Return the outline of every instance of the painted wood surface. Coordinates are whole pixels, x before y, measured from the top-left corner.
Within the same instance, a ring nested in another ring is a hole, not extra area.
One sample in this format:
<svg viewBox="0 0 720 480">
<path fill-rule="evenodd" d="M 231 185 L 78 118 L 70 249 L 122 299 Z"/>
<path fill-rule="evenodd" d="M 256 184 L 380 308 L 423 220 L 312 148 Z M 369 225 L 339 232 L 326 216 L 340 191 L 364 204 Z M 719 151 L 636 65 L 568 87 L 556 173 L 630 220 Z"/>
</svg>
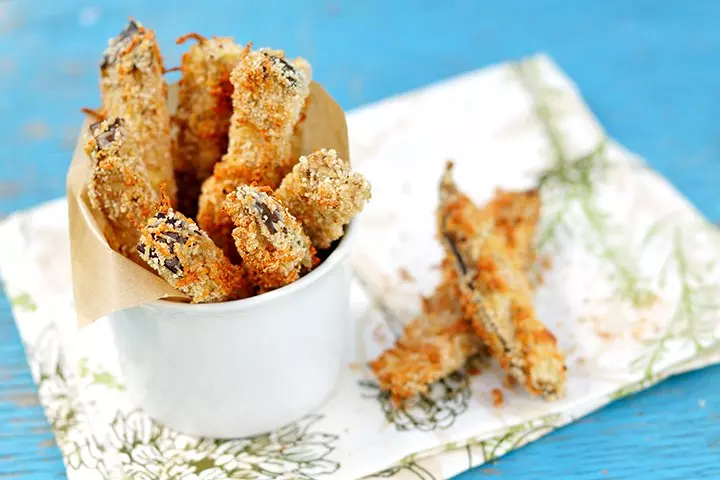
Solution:
<svg viewBox="0 0 720 480">
<path fill-rule="evenodd" d="M 156 29 L 168 66 L 179 64 L 180 50 L 174 47 L 174 38 L 189 31 L 233 36 L 239 41 L 285 48 L 290 55 L 304 55 L 314 64 L 314 76 L 348 109 L 480 67 L 540 51 L 548 52 L 577 83 L 610 135 L 648 159 L 654 168 L 666 176 L 710 219 L 720 223 L 720 123 L 720 79 L 720 3 L 714 0 L 672 1 L 649 0 L 563 1 L 365 1 L 191 1 L 0 0 L 0 214 L 26 208 L 64 194 L 64 177 L 81 119 L 80 107 L 97 105 L 97 62 L 107 38 L 118 32 L 130 15 Z M 672 379 L 642 394 L 625 399 L 496 462 L 463 475 L 462 479 L 497 477 L 509 479 L 615 479 L 626 478 L 649 479 L 720 478 L 720 366 Z M 64 478 L 62 462 L 42 413 L 5 297 L 0 298 L 0 475 L 25 479 Z"/>
</svg>

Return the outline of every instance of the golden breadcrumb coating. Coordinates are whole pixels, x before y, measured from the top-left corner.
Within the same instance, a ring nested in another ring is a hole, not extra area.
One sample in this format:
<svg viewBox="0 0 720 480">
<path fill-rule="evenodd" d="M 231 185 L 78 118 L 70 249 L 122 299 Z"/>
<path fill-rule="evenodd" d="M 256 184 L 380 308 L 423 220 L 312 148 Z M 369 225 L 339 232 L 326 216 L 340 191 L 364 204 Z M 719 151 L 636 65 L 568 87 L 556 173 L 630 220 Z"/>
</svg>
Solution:
<svg viewBox="0 0 720 480">
<path fill-rule="evenodd" d="M 317 249 L 328 249 L 332 243 L 343 235 L 345 226 L 361 211 L 371 195 L 369 182 L 360 174 L 352 171 L 349 164 L 337 156 L 336 151 L 323 149 L 306 156 L 302 156 L 289 174 L 285 177 L 275 195 L 303 225 L 305 231 Z"/>
<path fill-rule="evenodd" d="M 90 204 L 106 218 L 108 227 L 104 233 L 111 248 L 134 260 L 139 261 L 135 248 L 140 233 L 131 220 L 142 220 L 150 215 L 159 197 L 151 185 L 144 165 L 128 143 L 125 135 L 124 122 L 119 118 L 110 118 L 93 124 L 89 128 L 91 137 L 84 148 L 90 159 L 91 170 L 87 191 Z"/>
<path fill-rule="evenodd" d="M 116 37 L 110 40 L 100 68 L 101 78 L 102 110 L 106 117 L 120 117 L 124 119 L 127 136 L 138 156 L 145 164 L 151 184 L 158 194 L 163 184 L 174 205 L 176 197 L 176 186 L 173 169 L 171 150 L 170 119 L 167 102 L 167 85 L 163 76 L 164 72 L 163 62 L 153 31 L 147 29 L 137 22 L 131 20 L 127 27 Z"/>
<path fill-rule="evenodd" d="M 234 43 L 233 38 L 204 38 L 196 34 L 189 34 L 177 39 L 178 44 L 184 43 L 187 39 L 193 38 L 199 41 L 183 54 L 180 68 L 182 73 L 178 91 L 178 107 L 174 118 L 178 128 L 174 149 L 175 170 L 195 174 L 200 183 L 212 174 L 214 166 L 228 150 L 228 133 L 232 111 L 232 95 L 233 89 L 230 79 L 230 74 L 241 58 L 244 48 Z"/>
<path fill-rule="evenodd" d="M 232 170 L 233 176 L 247 184 L 255 182 L 262 186 L 276 188 L 295 162 L 291 155 L 292 137 L 294 129 L 300 119 L 309 91 L 309 81 L 302 68 L 297 68 L 287 61 L 283 52 L 263 49 L 253 52 L 247 48 L 239 63 L 230 75 L 233 86 L 233 114 L 230 127 L 228 151 L 223 160 Z M 250 148 L 252 155 L 246 154 Z"/>
<path fill-rule="evenodd" d="M 228 195 L 223 207 L 236 226 L 232 233 L 238 251 L 242 258 L 242 265 L 249 277 L 263 292 L 281 287 L 298 279 L 302 273 L 311 269 L 315 262 L 314 251 L 308 238 L 303 231 L 299 222 L 288 212 L 286 208 L 269 194 L 269 189 L 261 189 L 254 186 L 244 185 Z"/>
<path fill-rule="evenodd" d="M 507 246 L 525 270 L 529 271 L 536 258 L 536 253 L 534 247 L 534 238 L 540 216 L 541 201 L 538 189 L 515 192 L 498 190 L 488 206 L 492 211 L 492 215 L 495 220 L 495 228 L 498 234 L 506 240 Z"/>
<path fill-rule="evenodd" d="M 484 349 L 482 342 L 473 331 L 471 323 L 464 315 L 456 292 L 457 287 L 451 275 L 446 275 L 431 297 L 424 300 L 422 313 L 405 327 L 402 336 L 393 347 L 384 352 L 370 364 L 382 388 L 391 392 L 394 403 L 399 403 L 417 394 L 427 393 L 430 384 L 463 367 L 468 359 Z"/>
<path fill-rule="evenodd" d="M 526 387 L 529 392 L 553 399 L 562 396 L 565 390 L 566 372 L 564 357 L 557 347 L 556 339 L 537 317 L 533 308 L 531 291 L 526 274 L 508 248 L 505 240 L 496 232 L 491 208 L 479 210 L 469 198 L 458 190 L 451 176 L 452 166 L 449 162 L 440 184 L 440 206 L 438 212 L 438 224 L 440 237 L 448 255 L 452 257 L 458 280 L 457 285 L 465 315 L 472 320 L 475 331 L 504 369 Z"/>
<path fill-rule="evenodd" d="M 268 50 L 251 51 L 249 45 L 244 49 L 238 64 L 231 73 L 233 112 L 230 125 L 228 150 L 221 162 L 215 165 L 212 177 L 206 180 L 200 195 L 198 217 L 199 224 L 218 245 L 226 245 L 230 242 L 227 232 L 228 219 L 221 209 L 225 195 L 241 185 L 255 183 L 275 189 L 294 164 L 291 154 L 293 131 L 299 120 L 309 92 L 309 81 L 302 67 L 296 68 L 285 60 L 283 52 Z"/>
<path fill-rule="evenodd" d="M 166 205 L 161 206 L 142 228 L 142 232 L 137 250 L 141 258 L 171 285 L 191 298 L 192 303 L 201 303 L 220 302 L 248 297 L 253 293 L 246 280 L 242 268 L 232 264 L 206 234 L 190 219 Z"/>
</svg>

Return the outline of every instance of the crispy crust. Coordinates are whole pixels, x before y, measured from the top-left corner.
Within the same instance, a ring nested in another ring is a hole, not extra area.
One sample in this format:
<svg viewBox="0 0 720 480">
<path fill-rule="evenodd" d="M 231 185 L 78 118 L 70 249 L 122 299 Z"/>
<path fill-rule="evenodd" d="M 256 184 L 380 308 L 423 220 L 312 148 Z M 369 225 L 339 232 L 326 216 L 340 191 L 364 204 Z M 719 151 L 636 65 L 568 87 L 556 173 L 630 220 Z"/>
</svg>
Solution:
<svg viewBox="0 0 720 480">
<path fill-rule="evenodd" d="M 176 186 L 173 169 L 171 150 L 170 119 L 167 103 L 167 85 L 163 76 L 164 70 L 162 58 L 153 31 L 147 29 L 137 22 L 131 21 L 124 31 L 110 41 L 100 66 L 103 113 L 106 117 L 123 117 L 128 141 L 146 167 L 149 181 L 158 194 L 163 184 L 174 205 L 176 198 Z"/>
<path fill-rule="evenodd" d="M 306 156 L 302 156 L 289 174 L 285 177 L 275 195 L 303 225 L 314 246 L 319 249 L 325 249 L 344 234 L 344 228 L 363 208 L 370 197 L 370 185 L 362 175 L 351 170 L 349 164 L 337 156 L 336 151 L 323 149 Z"/>
<path fill-rule="evenodd" d="M 243 53 L 243 47 L 236 45 L 231 38 L 203 38 L 192 33 L 178 39 L 178 45 L 191 37 L 199 41 L 182 55 L 181 67 L 182 75 L 179 85 L 178 96 L 179 103 L 174 119 L 178 127 L 177 135 L 173 150 L 175 169 L 181 172 L 192 173 L 201 182 L 211 175 L 215 164 L 220 160 L 227 150 L 228 144 L 228 133 L 232 111 L 232 97 L 233 87 L 230 81 L 230 73 L 239 61 Z"/>
<path fill-rule="evenodd" d="M 438 213 L 438 223 L 441 242 L 453 260 L 460 297 L 466 316 L 471 319 L 475 331 L 504 369 L 526 387 L 529 392 L 553 399 L 562 396 L 565 388 L 566 372 L 564 357 L 558 348 L 555 336 L 537 319 L 532 303 L 532 296 L 527 277 L 508 248 L 506 242 L 495 230 L 491 207 L 480 210 L 467 197 L 458 190 L 451 176 L 452 164 L 448 165 L 440 184 L 440 207 Z"/>
<path fill-rule="evenodd" d="M 495 228 L 498 234 L 504 238 L 508 249 L 520 263 L 523 269 L 529 271 L 536 258 L 536 253 L 534 247 L 534 238 L 540 216 L 541 201 L 538 189 L 516 192 L 498 190 L 488 206 L 492 211 L 492 215 L 495 220 Z"/>
<path fill-rule="evenodd" d="M 261 189 L 254 186 L 243 185 L 228 195 L 223 207 L 236 226 L 232 233 L 236 247 L 242 258 L 242 265 L 251 280 L 262 292 L 281 287 L 298 279 L 302 273 L 311 269 L 316 262 L 313 248 L 307 236 L 303 231 L 300 224 L 284 206 L 271 196 L 269 189 Z"/>
<path fill-rule="evenodd" d="M 200 225 L 218 245 L 232 244 L 227 231 L 228 220 L 221 208 L 223 201 L 221 192 L 232 192 L 237 186 L 255 183 L 273 188 L 277 187 L 293 165 L 291 150 L 293 132 L 300 119 L 309 91 L 309 81 L 303 68 L 293 66 L 285 60 L 283 52 L 265 50 L 251 51 L 249 44 L 243 51 L 239 62 L 230 75 L 230 79 L 233 86 L 233 112 L 230 125 L 228 151 L 214 169 L 211 182 L 204 184 L 200 197 L 198 219 Z"/>
<path fill-rule="evenodd" d="M 92 206 L 103 214 L 108 224 L 105 235 L 111 248 L 136 261 L 140 260 L 135 249 L 139 233 L 132 220 L 142 220 L 150 215 L 159 197 L 151 185 L 144 165 L 129 145 L 125 136 L 124 121 L 118 118 L 111 118 L 92 124 L 89 128 L 91 138 L 84 148 L 91 161 L 91 172 L 88 184 L 88 198 Z"/>
<path fill-rule="evenodd" d="M 286 60 L 283 52 L 264 49 L 253 51 L 247 48 L 230 77 L 233 87 L 233 113 L 230 130 L 228 151 L 223 160 L 226 164 L 235 166 L 234 170 L 245 184 L 256 182 L 260 185 L 276 188 L 293 166 L 294 160 L 291 155 L 291 142 L 294 129 L 299 121 L 309 93 L 309 81 L 303 68 L 294 66 Z M 246 153 L 249 148 L 254 151 L 251 156 Z"/>
<path fill-rule="evenodd" d="M 251 296 L 253 292 L 246 280 L 242 269 L 232 264 L 206 234 L 190 219 L 178 212 L 174 211 L 166 204 L 159 208 L 143 227 L 137 250 L 141 258 L 171 285 L 190 297 L 193 303 L 206 303 L 227 301 Z"/>
<path fill-rule="evenodd" d="M 457 298 L 456 286 L 450 270 L 446 270 L 447 274 L 432 296 L 424 300 L 422 313 L 405 327 L 402 336 L 393 347 L 385 351 L 375 360 L 369 363 L 382 388 L 391 392 L 394 402 L 398 404 L 415 395 L 426 393 L 430 384 L 463 367 L 468 358 L 482 351 L 483 344 L 473 331 L 471 323 L 465 318 Z"/>
</svg>

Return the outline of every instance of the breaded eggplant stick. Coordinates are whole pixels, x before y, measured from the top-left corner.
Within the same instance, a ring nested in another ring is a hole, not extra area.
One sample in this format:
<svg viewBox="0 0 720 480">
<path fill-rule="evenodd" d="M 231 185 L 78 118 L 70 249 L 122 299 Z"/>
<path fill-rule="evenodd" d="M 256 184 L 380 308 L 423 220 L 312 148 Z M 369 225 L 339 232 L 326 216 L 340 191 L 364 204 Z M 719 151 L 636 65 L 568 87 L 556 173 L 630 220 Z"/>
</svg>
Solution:
<svg viewBox="0 0 720 480">
<path fill-rule="evenodd" d="M 245 278 L 242 268 L 232 264 L 206 234 L 196 225 L 194 221 L 175 211 L 165 201 L 141 229 L 141 234 L 137 249 L 140 257 L 171 285 L 191 298 L 192 303 L 203 303 L 220 302 L 252 296 L 252 291 Z"/>
<path fill-rule="evenodd" d="M 199 202 L 198 223 L 219 246 L 231 244 L 228 234 L 228 220 L 222 208 L 226 195 L 240 185 L 255 183 L 275 189 L 293 165 L 291 150 L 293 130 L 299 119 L 309 92 L 309 82 L 302 68 L 294 67 L 285 60 L 282 52 L 266 50 L 251 51 L 249 44 L 244 50 L 240 61 L 231 74 L 231 82 L 233 86 L 233 113 L 230 126 L 228 151 L 220 163 L 216 164 L 212 177 L 208 178 L 203 185 Z"/>
<path fill-rule="evenodd" d="M 212 174 L 214 166 L 227 151 L 230 120 L 233 111 L 232 104 L 233 87 L 230 81 L 230 73 L 240 60 L 245 48 L 234 43 L 233 38 L 205 38 L 195 34 L 188 34 L 176 40 L 179 45 L 191 38 L 198 41 L 183 54 L 180 68 L 182 73 L 178 91 L 178 108 L 174 118 L 179 128 L 173 151 L 176 171 L 193 173 L 200 183 Z"/>
<path fill-rule="evenodd" d="M 454 260 L 458 289 L 466 316 L 472 320 L 475 331 L 488 347 L 492 356 L 497 359 L 506 372 L 533 393 L 551 399 L 561 397 L 565 391 L 566 371 L 564 357 L 558 348 L 555 336 L 537 319 L 532 303 L 532 296 L 526 275 L 508 249 L 505 241 L 495 230 L 491 209 L 479 210 L 468 197 L 458 190 L 451 176 L 452 166 L 449 162 L 440 184 L 440 205 L 438 213 L 438 226 L 441 241 L 447 252 Z"/>
<path fill-rule="evenodd" d="M 106 237 L 111 248 L 136 261 L 140 261 L 135 249 L 140 234 L 130 218 L 143 219 L 150 216 L 159 197 L 151 185 L 144 165 L 129 145 L 126 139 L 123 120 L 119 118 L 109 118 L 93 124 L 89 128 L 91 138 L 84 148 L 90 159 L 91 171 L 87 189 L 89 201 L 94 208 L 102 213 L 107 221 Z"/>
<path fill-rule="evenodd" d="M 529 271 L 535 261 L 536 253 L 534 247 L 534 238 L 540 215 L 541 201 L 538 189 L 517 192 L 498 190 L 489 205 L 495 220 L 495 229 L 506 241 L 508 249 L 512 252 L 525 271 Z"/>
<path fill-rule="evenodd" d="M 267 189 L 261 189 L 254 186 L 243 185 L 227 196 L 227 200 L 224 205 L 225 210 L 236 226 L 232 233 L 236 247 L 242 258 L 242 266 L 253 283 L 263 291 L 267 291 L 284 286 L 298 279 L 303 272 L 310 270 L 315 262 L 314 250 L 307 236 L 303 231 L 300 224 L 287 209 L 270 195 Z"/>
<path fill-rule="evenodd" d="M 481 340 L 474 332 L 470 321 L 465 318 L 458 297 L 456 284 L 451 271 L 438 286 L 432 296 L 424 300 L 422 313 L 405 327 L 402 336 L 393 347 L 383 353 L 369 365 L 377 377 L 382 389 L 390 391 L 394 402 L 398 404 L 415 395 L 427 393 L 430 384 L 441 379 L 464 366 L 468 358 L 482 351 L 484 347 Z"/>
<path fill-rule="evenodd" d="M 167 104 L 167 85 L 163 77 L 164 71 L 163 63 L 154 32 L 131 20 L 127 27 L 116 37 L 110 40 L 100 67 L 101 79 L 102 111 L 108 117 L 120 117 L 124 120 L 128 139 L 132 141 L 133 147 L 146 166 L 151 184 L 158 194 L 163 183 L 174 205 L 176 197 L 176 191 L 171 152 L 170 117 Z"/>
<path fill-rule="evenodd" d="M 370 185 L 362 175 L 351 170 L 349 164 L 337 156 L 336 151 L 323 149 L 306 156 L 302 156 L 289 174 L 285 177 L 275 195 L 303 225 L 305 231 L 316 248 L 325 249 L 343 235 L 344 228 L 363 208 L 370 197 Z"/>
<path fill-rule="evenodd" d="M 262 186 L 277 187 L 296 161 L 291 154 L 292 133 L 299 120 L 309 93 L 309 81 L 303 68 L 297 68 L 287 61 L 282 51 L 262 49 L 257 51 L 251 51 L 248 46 L 235 69 L 230 73 L 233 87 L 233 114 L 230 127 L 228 151 L 223 160 L 228 166 L 226 173 L 247 184 L 255 182 Z M 247 155 L 248 149 L 253 154 Z"/>
<path fill-rule="evenodd" d="M 291 154 L 291 143 L 294 130 L 299 121 L 309 93 L 310 80 L 307 76 L 305 68 L 294 66 L 286 60 L 283 51 L 262 49 L 258 51 L 248 50 L 230 76 L 233 86 L 233 114 L 228 152 L 224 161 L 237 167 L 237 172 L 248 183 L 255 181 L 259 184 L 277 188 L 284 176 L 290 171 L 296 160 Z M 244 154 L 248 143 L 255 145 L 263 154 L 250 156 Z"/>
</svg>

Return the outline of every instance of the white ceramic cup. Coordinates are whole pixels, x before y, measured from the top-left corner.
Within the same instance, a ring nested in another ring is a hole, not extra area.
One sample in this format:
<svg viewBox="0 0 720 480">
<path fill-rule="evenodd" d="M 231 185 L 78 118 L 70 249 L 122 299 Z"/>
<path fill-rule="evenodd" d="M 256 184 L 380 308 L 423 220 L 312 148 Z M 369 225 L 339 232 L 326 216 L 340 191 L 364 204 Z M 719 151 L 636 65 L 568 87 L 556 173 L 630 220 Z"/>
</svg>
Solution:
<svg viewBox="0 0 720 480">
<path fill-rule="evenodd" d="M 292 422 L 316 409 L 333 391 L 345 362 L 344 351 L 347 327 L 350 320 L 349 299 L 351 271 L 348 258 L 354 228 L 350 227 L 337 247 L 321 265 L 304 277 L 285 287 L 253 298 L 214 304 L 184 304 L 161 300 L 111 314 L 110 321 L 128 394 L 152 418 L 187 435 L 221 438 L 243 437 L 267 432 Z"/>
</svg>

